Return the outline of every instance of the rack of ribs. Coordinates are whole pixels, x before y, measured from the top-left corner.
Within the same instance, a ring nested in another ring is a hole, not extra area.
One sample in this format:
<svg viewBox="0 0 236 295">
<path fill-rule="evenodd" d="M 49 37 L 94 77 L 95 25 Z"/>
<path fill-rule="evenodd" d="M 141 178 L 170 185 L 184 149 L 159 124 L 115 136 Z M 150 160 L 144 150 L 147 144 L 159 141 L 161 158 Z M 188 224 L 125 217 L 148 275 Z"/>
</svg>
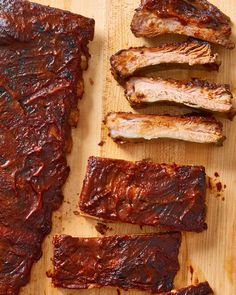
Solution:
<svg viewBox="0 0 236 295">
<path fill-rule="evenodd" d="M 160 295 L 213 295 L 214 293 L 208 282 L 202 282 L 204 283 L 200 283 L 197 285 L 192 285 L 186 288 L 183 288 L 178 290 L 174 290 L 172 291 L 159 294 Z"/>
<path fill-rule="evenodd" d="M 173 289 L 173 281 L 175 276 L 179 269 L 178 254 L 181 241 L 181 234 L 177 232 L 175 233 L 161 233 L 140 235 L 122 236 L 114 236 L 99 238 L 74 238 L 70 236 L 55 236 L 53 241 L 54 247 L 54 255 L 52 260 L 54 267 L 54 273 L 50 275 L 54 286 L 59 287 L 73 289 L 80 289 L 97 288 L 105 286 L 111 286 L 126 289 L 139 289 L 144 291 L 161 292 L 165 292 Z"/>
<path fill-rule="evenodd" d="M 232 94 L 230 90 L 230 85 L 211 83 L 205 80 L 193 79 L 189 82 L 172 79 L 152 78 L 144 77 L 133 77 L 125 83 L 125 94 L 132 107 L 137 108 L 144 107 L 150 104 L 157 103 L 172 103 L 205 110 L 213 112 L 230 113 L 232 109 Z"/>
<path fill-rule="evenodd" d="M 206 193 L 205 170 L 203 166 L 182 166 L 163 164 L 159 164 L 145 161 L 131 162 L 122 160 L 94 157 L 90 157 L 88 161 L 87 170 L 80 196 L 79 208 L 84 215 L 107 220 L 141 225 L 157 226 L 161 226 L 170 230 L 192 231 L 199 232 L 207 228 L 205 221 L 206 212 L 205 197 Z"/>
<path fill-rule="evenodd" d="M 0 97 L 0 245 L 0 294 L 15 295 L 28 282 L 32 265 L 42 255 L 41 244 L 45 236 L 50 232 L 52 212 L 60 207 L 63 199 L 62 188 L 69 173 L 65 154 L 71 150 L 71 127 L 76 125 L 78 118 L 77 104 L 84 91 L 82 72 L 86 69 L 89 56 L 87 45 L 93 39 L 94 29 L 94 20 L 68 12 L 22 0 L 0 0 Z"/>
<path fill-rule="evenodd" d="M 162 69 L 163 64 L 165 66 L 165 70 L 174 66 L 203 66 L 210 70 L 219 70 L 220 63 L 217 58 L 217 54 L 214 54 L 209 43 L 197 40 L 191 39 L 185 42 L 175 43 L 166 43 L 162 44 L 157 47 L 133 47 L 119 51 L 110 58 L 111 67 L 111 71 L 116 80 L 121 83 L 138 72 L 150 67 L 158 66 L 157 69 Z"/>
<path fill-rule="evenodd" d="M 224 14 L 216 7 L 205 0 L 142 0 L 140 6 L 135 13 L 131 25 L 131 29 L 136 37 L 145 37 L 152 38 L 163 34 L 172 33 L 189 36 L 225 46 L 230 49 L 234 48 L 234 43 L 230 40 L 231 32 L 231 22 L 229 17 Z"/>
<path fill-rule="evenodd" d="M 223 135 L 223 125 L 212 116 L 194 115 L 175 116 L 163 115 L 149 115 L 120 112 L 113 112 L 106 115 L 105 123 L 109 131 L 109 136 L 116 142 L 122 143 L 129 142 L 142 142 L 146 140 L 154 140 L 162 138 L 169 138 L 198 143 L 213 143 L 221 146 L 226 138 Z"/>
</svg>

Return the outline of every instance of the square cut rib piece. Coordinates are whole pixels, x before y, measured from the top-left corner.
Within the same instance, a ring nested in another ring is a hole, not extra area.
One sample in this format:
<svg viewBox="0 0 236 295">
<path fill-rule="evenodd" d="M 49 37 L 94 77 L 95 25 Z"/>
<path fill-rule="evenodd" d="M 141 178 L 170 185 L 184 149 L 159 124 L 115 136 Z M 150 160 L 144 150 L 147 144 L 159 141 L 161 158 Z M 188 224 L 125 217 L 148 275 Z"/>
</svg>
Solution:
<svg viewBox="0 0 236 295">
<path fill-rule="evenodd" d="M 140 6 L 135 13 L 131 25 L 131 29 L 136 37 L 143 37 L 152 38 L 163 34 L 172 33 L 194 37 L 200 39 L 224 46 L 230 49 L 234 48 L 235 44 L 230 40 L 231 32 L 231 22 L 229 17 L 224 14 L 215 6 L 204 0 L 142 0 Z"/>
<path fill-rule="evenodd" d="M 166 103 L 183 105 L 194 108 L 201 109 L 213 112 L 228 113 L 232 112 L 232 100 L 233 96 L 230 90 L 230 85 L 211 83 L 205 80 L 193 79 L 189 82 L 172 79 L 153 78 L 141 77 L 132 77 L 125 85 L 125 94 L 132 107 L 137 108 L 141 108 L 154 103 L 162 104 Z"/>
<path fill-rule="evenodd" d="M 163 164 L 159 164 L 145 161 L 131 162 L 122 160 L 94 157 L 90 157 L 88 161 L 87 170 L 80 196 L 79 206 L 81 211 L 87 215 L 104 220 L 131 223 L 140 225 L 161 226 L 171 230 L 191 231 L 200 232 L 207 228 L 205 223 L 206 209 L 205 198 L 206 192 L 205 169 L 201 166 L 182 166 Z"/>
<path fill-rule="evenodd" d="M 213 54 L 211 47 L 209 43 L 193 39 L 191 39 L 185 42 L 175 43 L 166 43 L 162 44 L 157 47 L 137 47 L 121 50 L 115 54 L 110 58 L 111 70 L 112 74 L 118 82 L 122 83 L 130 77 L 135 75 L 138 72 L 150 67 L 159 66 L 155 69 L 162 69 L 162 65 L 165 65 L 165 71 L 168 64 L 170 67 L 177 66 L 205 66 L 206 69 L 213 70 L 219 70 L 220 63 L 217 59 L 217 54 Z"/>
<path fill-rule="evenodd" d="M 15 295 L 29 281 L 31 266 L 42 256 L 41 244 L 46 234 L 50 233 L 52 212 L 60 207 L 63 199 L 62 188 L 69 173 L 66 156 L 71 146 L 71 127 L 76 125 L 78 118 L 77 102 L 82 96 L 84 90 L 82 72 L 87 66 L 89 55 L 87 44 L 93 39 L 94 29 L 94 20 L 65 11 L 21 0 L 0 0 L 0 121 L 0 268 L 0 295 Z"/>
<path fill-rule="evenodd" d="M 208 282 L 202 282 L 204 283 L 200 283 L 197 285 L 192 285 L 188 287 L 177 290 L 175 290 L 168 292 L 162 293 L 159 295 L 214 295 L 214 293 Z"/>
<path fill-rule="evenodd" d="M 163 138 L 175 139 L 180 140 L 198 143 L 202 143 L 222 145 L 225 138 L 223 135 L 223 127 L 221 122 L 217 121 L 214 117 L 207 115 L 208 116 L 196 115 L 173 116 L 165 115 L 153 115 L 137 114 L 121 112 L 112 112 L 107 115 L 105 121 L 107 127 L 109 131 L 109 135 L 114 141 L 119 143 L 134 142 L 142 142 L 146 140 L 155 140 Z"/>
<path fill-rule="evenodd" d="M 74 238 L 70 236 L 55 236 L 53 241 L 54 247 L 54 254 L 53 258 L 54 272 L 51 276 L 53 285 L 57 287 L 73 289 L 80 289 L 97 288 L 105 286 L 111 286 L 126 289 L 138 289 L 146 291 L 159 292 L 165 292 L 172 289 L 174 278 L 179 269 L 178 254 L 181 241 L 181 233 L 168 233 L 122 236 L 114 236 L 99 238 Z"/>
</svg>

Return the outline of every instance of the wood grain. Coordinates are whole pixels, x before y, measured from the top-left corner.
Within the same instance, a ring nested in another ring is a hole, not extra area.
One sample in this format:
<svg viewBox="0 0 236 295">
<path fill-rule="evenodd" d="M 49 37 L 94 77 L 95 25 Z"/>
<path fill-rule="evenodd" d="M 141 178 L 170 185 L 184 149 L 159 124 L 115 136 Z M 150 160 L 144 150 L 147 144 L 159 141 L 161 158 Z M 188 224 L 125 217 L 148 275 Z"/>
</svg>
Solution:
<svg viewBox="0 0 236 295">
<path fill-rule="evenodd" d="M 222 148 L 167 140 L 151 143 L 118 146 L 107 137 L 107 130 L 101 123 L 103 116 L 110 111 L 132 111 L 124 97 L 122 88 L 115 82 L 109 71 L 109 61 L 110 55 L 123 48 L 139 45 L 154 45 L 163 40 L 173 40 L 173 37 L 162 37 L 157 40 L 149 41 L 135 38 L 129 28 L 134 9 L 138 6 L 140 0 L 41 0 L 36 2 L 65 9 L 91 17 L 96 19 L 96 29 L 95 40 L 89 45 L 92 56 L 89 69 L 85 75 L 86 94 L 79 104 L 81 112 L 79 127 L 73 131 L 74 144 L 72 154 L 68 157 L 71 168 L 71 174 L 64 189 L 65 199 L 63 206 L 54 214 L 52 234 L 46 238 L 43 247 L 43 257 L 33 268 L 30 284 L 23 288 L 21 294 L 30 295 L 67 295 L 71 294 L 108 295 L 117 295 L 116 289 L 106 288 L 100 290 L 76 291 L 54 289 L 45 274 L 51 267 L 52 248 L 51 244 L 52 236 L 56 233 L 64 233 L 76 236 L 100 236 L 95 229 L 96 221 L 79 216 L 74 213 L 77 209 L 78 198 L 84 175 L 88 156 L 96 155 L 133 160 L 148 158 L 158 162 L 175 162 L 179 164 L 198 164 L 206 166 L 208 175 L 213 176 L 216 171 L 220 174 L 220 179 L 227 187 L 222 197 L 214 198 L 214 194 L 208 194 L 208 213 L 207 220 L 209 228 L 206 232 L 199 234 L 183 234 L 183 241 L 180 255 L 181 269 L 176 280 L 177 287 L 181 287 L 194 282 L 208 279 L 215 291 L 216 295 L 233 295 L 236 291 L 236 188 L 236 120 L 232 122 L 222 119 L 227 140 Z M 159 73 L 164 77 L 187 78 L 194 77 L 206 78 L 213 81 L 233 84 L 235 94 L 236 86 L 236 50 L 231 51 L 221 48 L 217 48 L 223 62 L 219 73 L 211 73 L 187 71 L 174 71 Z M 139 233 L 157 231 L 153 228 L 146 227 L 141 230 L 138 226 L 111 224 L 113 230 L 108 234 L 125 233 Z M 234 0 L 216 1 L 211 1 L 230 16 L 234 24 L 236 24 L 236 8 Z M 140 111 L 144 113 L 165 112 L 179 112 L 176 108 L 150 107 Z M 131 291 L 125 294 L 140 294 L 145 292 Z M 102 148 L 97 144 L 102 140 L 106 141 Z M 236 41 L 236 30 L 234 29 L 233 41 Z M 191 275 L 190 266 L 195 270 Z"/>
</svg>

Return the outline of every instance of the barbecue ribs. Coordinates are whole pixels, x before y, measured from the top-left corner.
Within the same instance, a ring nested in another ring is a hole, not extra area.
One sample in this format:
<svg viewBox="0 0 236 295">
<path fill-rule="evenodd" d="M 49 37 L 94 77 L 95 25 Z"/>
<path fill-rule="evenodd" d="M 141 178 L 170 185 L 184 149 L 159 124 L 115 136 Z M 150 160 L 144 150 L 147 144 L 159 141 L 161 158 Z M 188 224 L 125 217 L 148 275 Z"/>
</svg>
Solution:
<svg viewBox="0 0 236 295">
<path fill-rule="evenodd" d="M 144 161 L 134 162 L 104 158 L 90 157 L 88 161 L 87 171 L 80 197 L 80 208 L 82 212 L 91 216 L 101 219 L 142 225 L 161 226 L 173 230 L 194 231 L 199 232 L 206 229 L 205 218 L 206 213 L 205 196 L 206 192 L 205 173 L 204 167 L 198 166 L 183 166 L 160 164 Z"/>
<path fill-rule="evenodd" d="M 0 0 L 0 78 L 0 190 L 0 295 L 11 295 L 18 294 L 20 287 L 26 284 L 29 280 L 31 265 L 41 257 L 41 244 L 46 234 L 50 233 L 52 212 L 58 208 L 62 202 L 63 196 L 61 191 L 69 172 L 66 159 L 66 152 L 70 151 L 71 145 L 71 127 L 76 125 L 78 118 L 77 102 L 84 92 L 82 72 L 87 66 L 89 55 L 87 46 L 89 41 L 93 39 L 94 29 L 94 20 L 68 12 L 32 3 L 22 0 Z"/>
<path fill-rule="evenodd" d="M 229 85 L 212 83 L 197 79 L 193 79 L 189 82 L 170 79 L 138 77 L 134 77 L 127 81 L 125 88 L 125 94 L 132 107 L 139 108 L 154 103 L 161 103 L 166 102 L 171 103 L 182 104 L 194 108 L 198 108 L 214 112 L 230 113 L 232 109 L 232 99 L 233 97 Z"/>
<path fill-rule="evenodd" d="M 173 280 L 179 268 L 178 255 L 181 239 L 181 233 L 167 233 L 165 234 L 154 234 L 123 236 L 115 236 L 100 238 L 74 238 L 70 236 L 55 236 L 53 241 L 54 247 L 54 258 L 53 256 L 54 272 L 51 276 L 54 287 L 59 287 L 73 289 L 85 289 L 106 286 L 111 286 L 126 289 L 137 289 L 155 292 L 165 292 L 173 289 Z"/>
<path fill-rule="evenodd" d="M 169 43 L 160 45 L 160 46 L 151 48 L 147 47 L 138 47 L 122 50 L 113 55 L 110 60 L 112 73 L 117 81 L 121 82 L 134 75 L 138 71 L 140 71 L 148 67 L 159 66 L 159 69 L 161 69 L 161 65 L 165 65 L 165 70 L 167 69 L 167 65 L 172 66 L 175 64 L 179 66 L 193 66 L 200 65 L 205 67 L 211 70 L 218 70 L 220 64 L 217 58 L 217 54 L 213 54 L 211 47 L 209 43 L 201 41 L 195 40 L 190 40 L 180 43 Z"/>
<path fill-rule="evenodd" d="M 204 283 L 200 283 L 197 285 L 193 285 L 186 288 L 178 289 L 180 290 L 174 290 L 169 292 L 158 294 L 161 295 L 213 295 L 214 293 L 208 282 L 202 282 Z"/>
<path fill-rule="evenodd" d="M 231 32 L 231 23 L 229 18 L 216 7 L 205 0 L 142 0 L 140 6 L 135 13 L 131 25 L 131 29 L 136 37 L 146 37 L 150 38 L 168 33 L 174 33 L 193 37 L 211 42 L 222 45 L 230 49 L 234 48 L 234 43 L 230 40 Z"/>
<path fill-rule="evenodd" d="M 109 135 L 114 141 L 122 143 L 127 142 L 141 142 L 145 140 L 149 140 L 163 138 L 169 138 L 200 143 L 213 143 L 221 145 L 225 139 L 222 133 L 222 123 L 218 121 L 213 117 L 209 116 L 197 116 L 193 115 L 177 116 L 170 116 L 148 115 L 120 112 L 116 113 L 109 113 L 106 118 L 105 122 L 109 130 Z"/>
</svg>

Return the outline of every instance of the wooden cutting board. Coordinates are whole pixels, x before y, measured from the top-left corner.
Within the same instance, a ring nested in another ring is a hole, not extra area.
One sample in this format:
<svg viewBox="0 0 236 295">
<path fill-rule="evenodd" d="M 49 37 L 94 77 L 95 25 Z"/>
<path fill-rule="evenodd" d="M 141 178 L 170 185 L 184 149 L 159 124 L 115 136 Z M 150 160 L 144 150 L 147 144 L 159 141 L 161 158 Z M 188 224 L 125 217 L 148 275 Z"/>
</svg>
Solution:
<svg viewBox="0 0 236 295">
<path fill-rule="evenodd" d="M 73 291 L 61 290 L 52 288 L 50 280 L 46 276 L 45 272 L 51 268 L 52 246 L 52 236 L 56 233 L 77 236 L 100 236 L 95 227 L 96 221 L 78 216 L 76 208 L 85 171 L 88 156 L 96 155 L 133 160 L 148 158 L 158 162 L 175 162 L 179 164 L 198 164 L 206 166 L 207 174 L 215 178 L 214 173 L 219 173 L 220 177 L 215 180 L 227 185 L 225 191 L 216 198 L 216 193 L 208 193 L 208 211 L 207 222 L 210 229 L 200 234 L 184 233 L 180 256 L 181 270 L 176 280 L 176 287 L 182 287 L 197 281 L 208 280 L 214 289 L 217 295 L 231 295 L 236 294 L 236 143 L 236 120 L 232 122 L 222 119 L 227 140 L 223 147 L 208 146 L 167 140 L 151 143 L 118 146 L 107 137 L 107 132 L 101 122 L 105 114 L 109 111 L 132 111 L 124 97 L 122 88 L 114 81 L 109 70 L 109 56 L 120 49 L 138 45 L 153 45 L 164 40 L 173 40 L 173 37 L 162 37 L 155 41 L 149 41 L 135 38 L 130 31 L 130 24 L 134 9 L 138 6 L 140 0 L 36 0 L 40 3 L 64 9 L 90 17 L 95 18 L 96 22 L 95 38 L 90 47 L 92 57 L 89 69 L 85 75 L 85 94 L 83 99 L 79 104 L 81 112 L 79 128 L 73 131 L 74 146 L 72 153 L 69 157 L 69 163 L 71 167 L 71 173 L 64 190 L 65 200 L 61 209 L 54 214 L 52 234 L 45 239 L 43 246 L 43 257 L 33 268 L 30 284 L 23 288 L 21 294 L 30 295 L 86 294 L 95 295 L 99 294 L 108 295 L 118 294 L 116 289 L 106 288 L 99 290 Z M 219 73 L 211 73 L 187 71 L 173 71 L 159 74 L 165 77 L 172 77 L 183 78 L 198 77 L 225 83 L 230 83 L 235 91 L 236 83 L 236 49 L 232 51 L 220 48 L 216 48 L 223 62 Z M 112 224 L 112 230 L 107 234 L 126 233 L 140 233 L 156 231 L 156 229 L 144 227 L 141 231 L 140 227 L 122 224 L 118 225 Z M 212 0 L 220 9 L 231 17 L 234 24 L 236 24 L 236 6 L 234 0 L 226 0 L 222 1 Z M 152 107 L 139 111 L 143 113 L 166 112 L 175 112 L 178 109 L 170 108 Z M 140 294 L 145 292 L 131 291 L 127 294 Z M 97 145 L 101 140 L 105 142 L 103 146 Z M 235 42 L 236 27 L 234 28 L 233 38 Z M 122 290 L 121 295 L 126 293 Z"/>
</svg>

